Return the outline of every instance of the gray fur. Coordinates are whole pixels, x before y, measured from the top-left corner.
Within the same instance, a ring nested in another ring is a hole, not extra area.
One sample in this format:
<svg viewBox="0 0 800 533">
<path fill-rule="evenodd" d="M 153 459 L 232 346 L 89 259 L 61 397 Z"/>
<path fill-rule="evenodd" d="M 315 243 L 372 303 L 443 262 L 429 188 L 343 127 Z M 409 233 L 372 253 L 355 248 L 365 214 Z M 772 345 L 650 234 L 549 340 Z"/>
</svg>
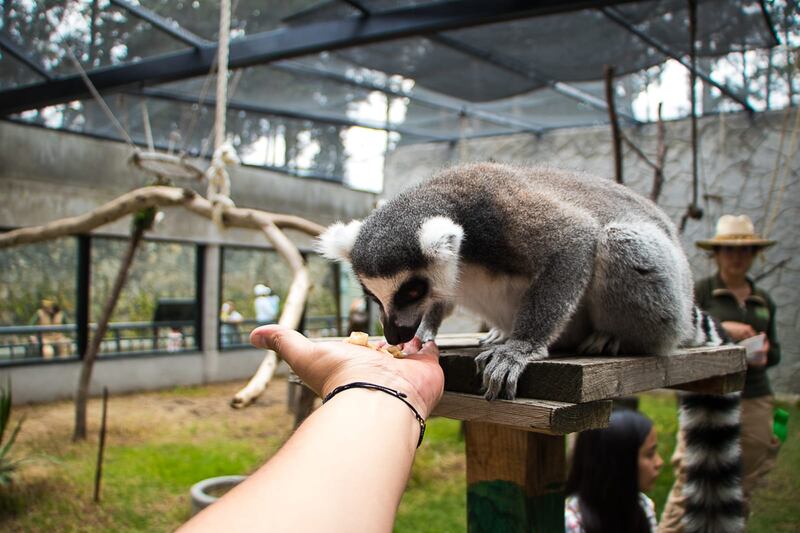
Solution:
<svg viewBox="0 0 800 533">
<path fill-rule="evenodd" d="M 322 249 L 327 256 L 349 259 L 362 284 L 380 304 L 385 334 L 390 343 L 405 342 L 416 333 L 423 341 L 432 338 L 455 302 L 483 316 L 493 327 L 477 363 L 482 372 L 487 399 L 515 395 L 518 378 L 529 361 L 547 357 L 550 350 L 604 354 L 667 354 L 678 346 L 720 345 L 724 339 L 710 317 L 694 306 L 691 273 L 674 225 L 655 204 L 608 180 L 550 168 L 524 168 L 495 164 L 473 164 L 451 168 L 394 198 L 364 220 L 355 238 L 339 224 L 321 237 Z M 687 511 L 684 521 L 687 531 L 742 531 L 741 496 L 738 474 L 738 397 L 688 395 L 682 399 L 681 423 L 687 436 Z M 423 298 L 399 297 L 411 280 L 426 279 L 429 289 Z M 710 429 L 719 433 L 709 440 Z"/>
<path fill-rule="evenodd" d="M 432 292 L 425 300 L 405 309 L 393 309 L 390 295 L 382 297 L 384 328 L 401 327 L 407 335 L 409 324 L 423 324 L 425 337 L 435 334 L 447 307 L 455 301 L 477 312 L 509 338 L 505 344 L 492 346 L 478 356 L 477 362 L 483 370 L 487 398 L 515 396 L 517 378 L 528 361 L 548 357 L 548 347 L 597 353 L 664 354 L 682 343 L 698 343 L 690 270 L 673 224 L 657 206 L 627 188 L 601 178 L 545 167 L 522 167 L 485 163 L 453 167 L 405 192 L 372 213 L 362 223 L 349 254 L 353 269 L 367 289 L 378 279 L 401 280 L 410 275 L 446 279 L 442 272 L 449 267 L 459 271 L 457 283 L 432 283 Z M 446 263 L 420 250 L 420 228 L 433 217 L 448 218 L 464 230 L 458 254 Z M 496 294 L 485 294 L 489 286 Z"/>
</svg>

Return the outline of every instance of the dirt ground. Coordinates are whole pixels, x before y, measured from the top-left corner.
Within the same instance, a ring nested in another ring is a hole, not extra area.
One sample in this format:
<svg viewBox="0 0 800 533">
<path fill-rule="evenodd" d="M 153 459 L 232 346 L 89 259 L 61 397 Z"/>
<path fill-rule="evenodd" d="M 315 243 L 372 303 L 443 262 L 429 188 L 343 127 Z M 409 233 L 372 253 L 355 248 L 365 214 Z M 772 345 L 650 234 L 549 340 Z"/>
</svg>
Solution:
<svg viewBox="0 0 800 533">
<path fill-rule="evenodd" d="M 170 440 L 170 436 L 190 430 L 200 438 L 205 433 L 224 431 L 237 436 L 259 436 L 276 435 L 288 436 L 292 429 L 292 418 L 287 409 L 287 381 L 277 377 L 257 401 L 244 409 L 230 408 L 230 400 L 245 382 L 229 382 L 210 385 L 199 388 L 188 387 L 163 391 L 109 396 L 107 419 L 107 442 L 116 445 L 134 444 L 146 440 L 159 439 Z M 74 404 L 71 400 L 39 405 L 20 405 L 13 408 L 13 417 L 26 416 L 14 450 L 22 456 L 26 452 L 42 454 L 57 453 L 71 438 L 74 426 Z M 89 444 L 97 442 L 101 417 L 101 398 L 91 398 L 87 409 Z"/>
</svg>

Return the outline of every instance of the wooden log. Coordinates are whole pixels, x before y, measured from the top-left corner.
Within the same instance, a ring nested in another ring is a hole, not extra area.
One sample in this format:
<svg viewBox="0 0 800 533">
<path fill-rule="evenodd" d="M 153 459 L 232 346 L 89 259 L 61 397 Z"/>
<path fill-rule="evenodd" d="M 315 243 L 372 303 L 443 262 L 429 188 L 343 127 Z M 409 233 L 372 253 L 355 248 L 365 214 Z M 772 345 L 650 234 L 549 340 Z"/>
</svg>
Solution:
<svg viewBox="0 0 800 533">
<path fill-rule="evenodd" d="M 432 414 L 438 416 L 473 422 L 490 423 L 525 431 L 532 431 L 549 434 L 559 435 L 607 426 L 611 411 L 611 401 L 601 401 L 582 404 L 573 404 L 555 401 L 524 399 L 487 401 L 481 396 L 450 392 L 446 392 Z"/>
<path fill-rule="evenodd" d="M 539 434 L 481 422 L 466 422 L 465 429 L 467 464 L 467 495 L 468 531 L 475 533 L 503 531 L 508 532 L 530 532 L 535 531 L 564 532 L 564 489 L 566 466 L 566 449 L 564 437 Z"/>
<path fill-rule="evenodd" d="M 746 369 L 745 352 L 743 348 L 732 346 L 686 349 L 667 356 L 611 357 L 563 357 L 529 363 L 518 382 L 517 398 L 532 398 L 573 403 L 582 403 L 613 398 L 653 389 L 669 387 L 742 372 Z M 444 371 L 447 391 L 480 395 L 482 388 L 481 378 L 473 359 L 483 348 L 442 349 L 440 364 Z M 729 390 L 734 382 L 730 379 L 723 384 Z"/>
</svg>

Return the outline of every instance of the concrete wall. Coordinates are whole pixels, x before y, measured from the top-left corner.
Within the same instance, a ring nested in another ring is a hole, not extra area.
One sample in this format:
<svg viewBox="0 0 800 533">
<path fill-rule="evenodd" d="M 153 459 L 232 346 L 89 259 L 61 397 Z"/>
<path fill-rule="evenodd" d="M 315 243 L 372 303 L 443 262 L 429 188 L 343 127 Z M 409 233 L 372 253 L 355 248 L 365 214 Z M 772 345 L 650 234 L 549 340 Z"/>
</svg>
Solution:
<svg viewBox="0 0 800 533">
<path fill-rule="evenodd" d="M 17 227 L 43 224 L 57 219 L 82 214 L 128 191 L 147 184 L 151 178 L 127 162 L 133 150 L 124 144 L 0 121 L 0 227 Z M 112 393 L 249 378 L 255 371 L 264 354 L 256 350 L 218 352 L 216 348 L 220 245 L 270 246 L 258 231 L 234 229 L 221 231 L 209 221 L 179 208 L 168 208 L 165 219 L 147 237 L 180 240 L 207 244 L 205 261 L 206 283 L 201 295 L 206 303 L 202 323 L 204 344 L 200 352 L 177 355 L 111 357 L 98 359 L 93 375 L 93 393 L 107 385 Z M 374 194 L 350 190 L 334 183 L 298 178 L 247 167 L 231 169 L 233 199 L 237 206 L 256 208 L 272 212 L 297 215 L 322 224 L 362 217 L 372 209 L 376 199 Z M 21 403 L 46 401 L 73 397 L 81 364 L 75 361 L 56 361 L 22 366 L 0 367 L 0 382 L 10 376 L 14 387 L 14 401 Z M 129 236 L 130 221 L 127 217 L 97 229 L 97 234 Z M 308 249 L 312 239 L 297 232 L 286 232 L 301 248 Z M 204 196 L 205 186 L 193 186 Z"/>
<path fill-rule="evenodd" d="M 699 123 L 699 165 L 701 202 L 706 214 L 701 220 L 688 220 L 682 239 L 697 277 L 713 274 L 713 262 L 693 244 L 696 240 L 712 236 L 717 218 L 724 213 L 748 214 L 762 234 L 768 225 L 770 210 L 777 210 L 769 235 L 780 243 L 766 252 L 754 265 L 752 274 L 766 276 L 758 283 L 770 292 L 778 306 L 778 334 L 783 347 L 783 363 L 771 371 L 773 386 L 783 392 L 800 393 L 800 216 L 800 157 L 797 150 L 797 131 L 792 129 L 796 115 L 784 122 L 785 112 L 771 112 L 748 117 L 745 113 L 703 119 Z M 469 141 L 458 144 L 431 144 L 402 147 L 387 159 L 384 197 L 391 197 L 404 188 L 423 179 L 442 167 L 462 161 L 495 160 L 501 162 L 547 164 L 613 177 L 613 159 L 610 127 L 554 131 L 543 136 L 521 135 Z M 681 219 L 691 198 L 691 137 L 689 120 L 666 123 L 666 145 L 665 184 L 659 203 L 677 224 Z M 649 195 L 652 184 L 653 171 L 629 149 L 624 148 L 624 182 L 638 192 Z M 652 159 L 656 152 L 657 129 L 653 124 L 644 127 L 626 129 L 625 133 Z M 458 326 L 448 329 L 473 328 L 476 322 L 460 314 Z M 775 174 L 779 152 L 783 154 Z"/>
</svg>

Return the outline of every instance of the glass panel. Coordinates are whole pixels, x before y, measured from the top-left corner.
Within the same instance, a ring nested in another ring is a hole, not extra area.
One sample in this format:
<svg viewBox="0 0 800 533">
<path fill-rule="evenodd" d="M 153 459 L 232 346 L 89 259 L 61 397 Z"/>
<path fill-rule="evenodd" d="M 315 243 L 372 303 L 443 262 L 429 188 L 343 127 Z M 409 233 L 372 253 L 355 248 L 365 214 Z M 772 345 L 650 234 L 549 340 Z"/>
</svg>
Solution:
<svg viewBox="0 0 800 533">
<path fill-rule="evenodd" d="M 196 248 L 193 244 L 159 241 L 143 241 L 137 251 L 126 282 L 113 313 L 100 350 L 100 356 L 111 356 L 119 354 L 162 352 L 177 352 L 197 349 L 197 340 L 195 335 L 197 302 L 196 293 Z M 91 292 L 90 329 L 94 330 L 116 277 L 128 243 L 126 239 L 104 238 L 92 238 L 91 266 L 92 270 Z"/>
<path fill-rule="evenodd" d="M 231 19 L 231 37 L 234 38 L 279 28 L 286 17 L 296 12 L 317 4 L 320 0 L 286 0 L 279 2 L 266 2 L 262 0 L 240 0 L 232 2 L 233 9 Z M 138 3 L 166 18 L 174 20 L 184 28 L 206 39 L 217 40 L 219 25 L 219 0 L 189 1 L 155 0 L 140 0 Z"/>
<path fill-rule="evenodd" d="M 15 43 L 27 50 L 29 54 L 54 75 L 62 75 L 78 73 L 74 63 L 66 51 L 71 51 L 85 70 L 99 67 L 136 61 L 146 57 L 186 48 L 185 45 L 125 10 L 112 5 L 109 0 L 53 2 L 34 2 L 17 0 L 3 2 L 0 20 L 0 32 Z"/>
<path fill-rule="evenodd" d="M 44 79 L 35 72 L 35 71 L 16 59 L 4 50 L 0 49 L 0 90 L 4 90 L 41 81 Z"/>
<path fill-rule="evenodd" d="M 276 322 L 289 289 L 292 278 L 291 269 L 275 251 L 228 247 L 223 250 L 222 303 L 220 311 L 220 348 L 249 347 L 249 333 L 257 325 Z M 311 337 L 338 336 L 336 309 L 336 284 L 334 266 L 328 261 L 316 255 L 307 255 L 312 286 L 307 302 L 304 334 Z"/>
<path fill-rule="evenodd" d="M 337 295 L 336 278 L 337 272 L 332 262 L 318 255 L 306 255 L 312 283 L 312 289 L 309 295 L 307 303 L 304 334 L 310 337 L 327 337 L 340 335 L 337 325 L 337 312 L 336 303 Z"/>
<path fill-rule="evenodd" d="M 38 360 L 76 357 L 76 329 L 75 322 L 77 267 L 77 241 L 73 238 L 64 238 L 49 242 L 26 245 L 0 250 L 0 363 L 19 360 Z"/>
<path fill-rule="evenodd" d="M 291 270 L 275 251 L 269 250 L 226 247 L 223 251 L 223 263 L 220 317 L 220 348 L 241 347 L 249 347 L 249 332 L 260 323 L 276 322 L 284 302 L 292 279 Z M 257 287 L 260 283 L 264 288 Z"/>
</svg>

